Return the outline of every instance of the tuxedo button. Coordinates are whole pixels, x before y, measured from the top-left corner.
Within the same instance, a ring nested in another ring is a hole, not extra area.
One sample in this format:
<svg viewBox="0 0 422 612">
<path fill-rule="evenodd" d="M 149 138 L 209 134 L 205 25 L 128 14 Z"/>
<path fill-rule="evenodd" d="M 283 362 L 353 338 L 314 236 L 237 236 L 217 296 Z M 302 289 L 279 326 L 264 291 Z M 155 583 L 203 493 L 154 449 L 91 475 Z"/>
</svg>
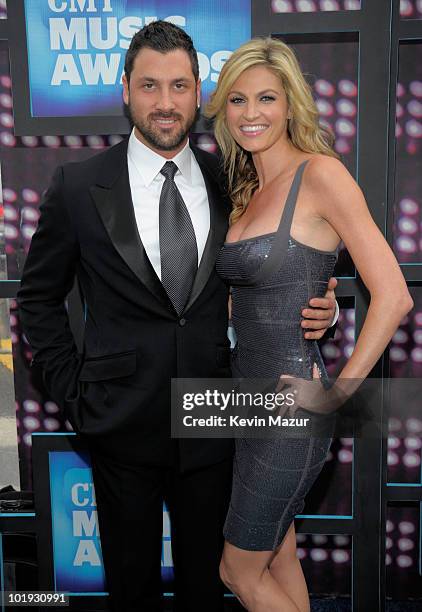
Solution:
<svg viewBox="0 0 422 612">
<path fill-rule="evenodd" d="M 184 325 L 185 327 L 186 322 L 187 322 L 185 318 L 181 318 L 180 320 L 179 318 L 179 325 L 183 327 Z"/>
</svg>

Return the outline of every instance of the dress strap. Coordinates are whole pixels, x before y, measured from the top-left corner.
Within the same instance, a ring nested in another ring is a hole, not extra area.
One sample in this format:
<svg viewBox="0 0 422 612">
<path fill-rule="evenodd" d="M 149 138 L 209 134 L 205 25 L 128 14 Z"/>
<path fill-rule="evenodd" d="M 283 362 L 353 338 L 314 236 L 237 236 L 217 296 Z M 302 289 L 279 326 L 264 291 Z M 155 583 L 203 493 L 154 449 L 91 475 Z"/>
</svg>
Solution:
<svg viewBox="0 0 422 612">
<path fill-rule="evenodd" d="M 288 194 L 277 231 L 276 232 L 276 240 L 283 242 L 283 239 L 286 232 L 290 235 L 290 231 L 297 200 L 304 170 L 309 160 L 306 160 L 300 164 L 296 171 L 290 188 Z"/>
<path fill-rule="evenodd" d="M 306 160 L 300 164 L 295 173 L 284 207 L 277 231 L 275 233 L 273 242 L 268 257 L 263 263 L 253 278 L 242 280 L 236 280 L 236 285 L 244 285 L 253 286 L 263 283 L 280 269 L 287 252 L 291 226 L 304 169 L 309 160 Z"/>
</svg>

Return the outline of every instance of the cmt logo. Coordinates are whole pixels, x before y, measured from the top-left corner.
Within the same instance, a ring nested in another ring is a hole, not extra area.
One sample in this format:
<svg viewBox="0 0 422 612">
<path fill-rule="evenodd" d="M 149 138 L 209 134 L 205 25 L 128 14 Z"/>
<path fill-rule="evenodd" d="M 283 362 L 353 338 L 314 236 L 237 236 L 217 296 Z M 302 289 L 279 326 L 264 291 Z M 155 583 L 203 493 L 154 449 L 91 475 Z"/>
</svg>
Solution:
<svg viewBox="0 0 422 612">
<path fill-rule="evenodd" d="M 112 12 L 111 0 L 48 0 L 48 6 L 53 12 L 60 13 L 67 10 L 71 13 L 82 12 L 87 12 L 94 13 L 99 11 L 102 12 Z M 99 9 L 98 7 L 103 7 Z"/>
</svg>

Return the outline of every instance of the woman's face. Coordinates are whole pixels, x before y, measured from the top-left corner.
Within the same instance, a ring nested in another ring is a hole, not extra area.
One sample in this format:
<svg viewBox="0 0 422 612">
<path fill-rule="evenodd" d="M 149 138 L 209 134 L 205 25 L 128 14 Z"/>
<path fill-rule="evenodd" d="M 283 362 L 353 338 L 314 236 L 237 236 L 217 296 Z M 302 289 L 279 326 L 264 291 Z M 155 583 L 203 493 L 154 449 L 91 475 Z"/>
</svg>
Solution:
<svg viewBox="0 0 422 612">
<path fill-rule="evenodd" d="M 232 136 L 242 148 L 253 153 L 257 153 L 267 150 L 282 139 L 287 139 L 287 123 L 288 107 L 286 95 L 279 78 L 270 70 L 263 66 L 256 66 L 245 70 L 234 83 L 229 92 L 226 104 L 226 119 L 228 128 Z"/>
</svg>

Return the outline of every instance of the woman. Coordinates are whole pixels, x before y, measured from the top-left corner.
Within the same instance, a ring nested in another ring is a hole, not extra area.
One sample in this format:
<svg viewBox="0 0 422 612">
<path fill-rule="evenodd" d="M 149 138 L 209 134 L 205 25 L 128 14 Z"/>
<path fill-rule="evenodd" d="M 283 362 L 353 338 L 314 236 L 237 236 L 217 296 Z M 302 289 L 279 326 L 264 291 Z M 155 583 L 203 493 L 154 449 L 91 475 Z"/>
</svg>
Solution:
<svg viewBox="0 0 422 612">
<path fill-rule="evenodd" d="M 316 342 L 302 339 L 300 310 L 311 295 L 323 295 L 335 263 L 338 244 L 343 240 L 371 296 L 370 306 L 353 354 L 339 376 L 335 387 L 347 396 L 355 390 L 359 380 L 367 376 L 383 352 L 402 318 L 413 305 L 404 280 L 394 256 L 371 217 L 360 189 L 331 148 L 329 135 L 319 124 L 315 103 L 292 50 L 277 39 L 254 39 L 238 49 L 225 64 L 208 108 L 208 115 L 215 118 L 215 135 L 223 154 L 233 206 L 227 240 L 220 253 L 217 264 L 218 273 L 232 286 L 232 318 L 238 340 L 233 356 L 233 373 L 240 377 L 294 377 L 303 381 L 321 377 L 323 385 L 328 386 L 327 375 Z M 321 469 L 332 441 L 328 438 L 309 437 L 283 440 L 236 439 L 232 498 L 224 529 L 225 543 L 220 569 L 222 579 L 247 609 L 256 612 L 304 612 L 309 610 L 309 600 L 305 581 L 296 553 L 294 516 L 303 509 L 304 498 Z M 332 410 L 332 392 L 326 391 L 327 406 L 317 406 L 316 410 Z M 297 404 L 306 408 L 306 382 Z M 317 421 L 331 416 L 318 415 Z"/>
</svg>

